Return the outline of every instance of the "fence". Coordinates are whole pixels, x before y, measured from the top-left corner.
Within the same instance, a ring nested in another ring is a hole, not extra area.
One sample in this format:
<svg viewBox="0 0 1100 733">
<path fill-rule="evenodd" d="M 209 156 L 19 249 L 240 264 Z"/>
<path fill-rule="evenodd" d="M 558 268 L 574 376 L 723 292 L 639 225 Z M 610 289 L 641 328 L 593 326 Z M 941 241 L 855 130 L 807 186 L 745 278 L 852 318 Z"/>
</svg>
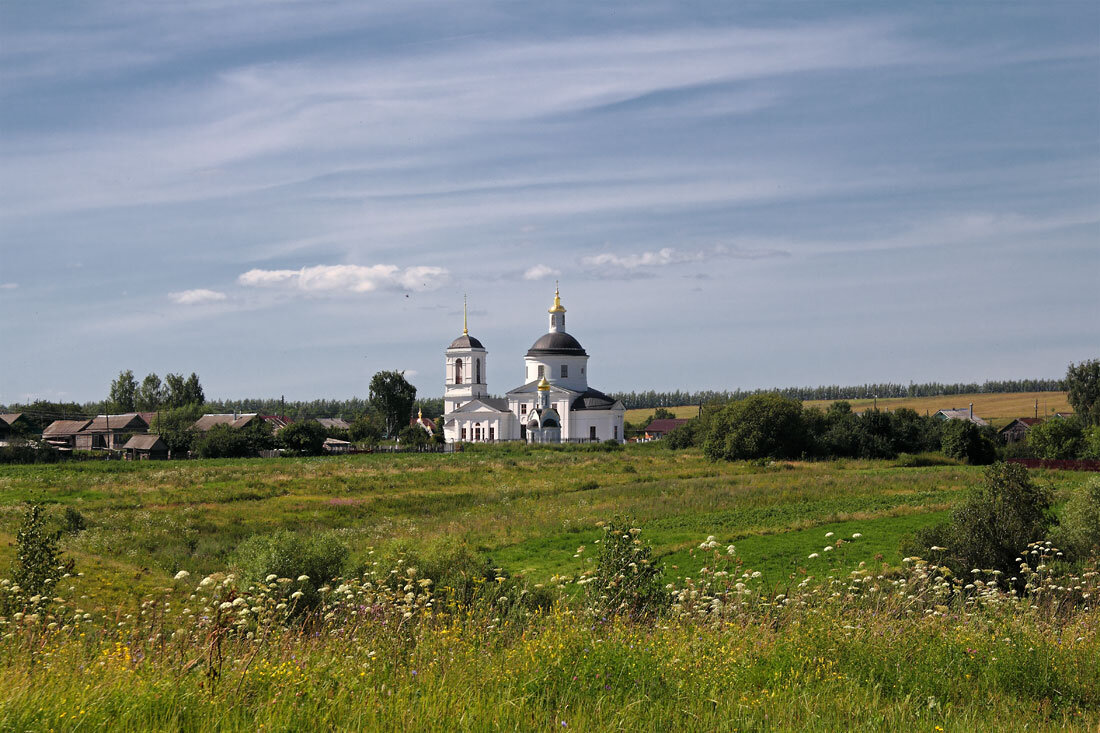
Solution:
<svg viewBox="0 0 1100 733">
<path fill-rule="evenodd" d="M 1009 458 L 1006 462 L 1019 464 L 1029 468 L 1041 468 L 1059 470 L 1094 471 L 1100 471 L 1100 460 L 1083 459 L 1079 460 L 1063 459 Z"/>
</svg>

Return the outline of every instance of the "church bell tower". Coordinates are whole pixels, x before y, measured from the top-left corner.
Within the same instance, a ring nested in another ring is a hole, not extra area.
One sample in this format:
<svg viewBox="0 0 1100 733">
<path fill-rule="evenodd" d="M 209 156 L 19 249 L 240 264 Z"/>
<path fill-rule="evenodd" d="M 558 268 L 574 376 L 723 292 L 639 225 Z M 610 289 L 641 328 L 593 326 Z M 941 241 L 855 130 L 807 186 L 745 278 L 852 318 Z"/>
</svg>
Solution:
<svg viewBox="0 0 1100 733">
<path fill-rule="evenodd" d="M 487 396 L 487 351 L 479 340 L 469 335 L 466 302 L 464 297 L 462 334 L 452 342 L 445 353 L 445 379 L 444 414 L 449 413 L 471 400 Z"/>
</svg>

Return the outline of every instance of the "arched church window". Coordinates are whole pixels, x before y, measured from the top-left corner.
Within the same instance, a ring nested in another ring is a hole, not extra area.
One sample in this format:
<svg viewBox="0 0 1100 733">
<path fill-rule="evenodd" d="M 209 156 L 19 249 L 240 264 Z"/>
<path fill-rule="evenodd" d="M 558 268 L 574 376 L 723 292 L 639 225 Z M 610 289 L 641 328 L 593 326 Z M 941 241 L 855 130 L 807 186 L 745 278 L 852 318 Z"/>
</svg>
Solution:
<svg viewBox="0 0 1100 733">
<path fill-rule="evenodd" d="M 463 384 L 463 363 L 461 358 L 455 360 L 455 384 Z"/>
<path fill-rule="evenodd" d="M 475 384 L 482 384 L 481 364 L 480 359 L 476 359 L 475 364 L 476 371 L 476 375 Z"/>
</svg>

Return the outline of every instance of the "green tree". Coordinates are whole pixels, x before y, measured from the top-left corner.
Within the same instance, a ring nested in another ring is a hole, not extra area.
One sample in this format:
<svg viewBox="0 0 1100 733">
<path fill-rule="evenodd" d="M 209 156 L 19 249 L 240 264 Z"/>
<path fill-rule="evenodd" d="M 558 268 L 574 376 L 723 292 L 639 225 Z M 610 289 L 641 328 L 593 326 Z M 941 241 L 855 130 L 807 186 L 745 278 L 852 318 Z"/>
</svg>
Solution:
<svg viewBox="0 0 1100 733">
<path fill-rule="evenodd" d="M 198 433 L 192 426 L 201 415 L 202 410 L 200 405 L 191 405 L 170 409 L 165 409 L 158 412 L 153 421 L 151 432 L 159 436 L 168 447 L 173 458 L 184 458 L 192 449 Z"/>
<path fill-rule="evenodd" d="M 322 454 L 327 434 L 325 428 L 318 422 L 310 420 L 296 422 L 284 427 L 276 436 L 277 445 L 298 455 L 316 456 Z"/>
<path fill-rule="evenodd" d="M 373 414 L 367 413 L 353 421 L 349 430 L 349 437 L 354 442 L 363 443 L 370 447 L 376 446 L 383 436 L 384 430 L 384 426 L 380 420 Z"/>
<path fill-rule="evenodd" d="M 1076 365 L 1072 363 L 1068 367 L 1065 381 L 1068 394 L 1068 399 L 1076 414 L 1086 426 L 1091 425 L 1100 425 L 1100 359 L 1092 359 Z"/>
<path fill-rule="evenodd" d="M 1085 459 L 1100 460 L 1100 425 L 1095 425 L 1085 429 L 1083 433 L 1080 457 Z"/>
<path fill-rule="evenodd" d="M 138 386 L 131 370 L 125 370 L 119 373 L 118 378 L 112 381 L 109 396 L 110 410 L 114 412 L 128 413 L 135 411 L 135 398 Z"/>
<path fill-rule="evenodd" d="M 203 404 L 205 401 L 205 396 L 198 377 L 193 371 L 183 384 L 184 404 Z"/>
<path fill-rule="evenodd" d="M 423 427 L 414 424 L 410 424 L 401 429 L 398 434 L 398 442 L 402 448 L 421 450 L 428 446 L 432 439 L 428 433 Z"/>
<path fill-rule="evenodd" d="M 234 429 L 228 425 L 216 425 L 195 439 L 194 450 L 203 458 L 254 457 L 258 451 L 272 448 L 274 444 L 271 426 L 265 421 L 257 419 L 253 424 L 243 428 Z"/>
<path fill-rule="evenodd" d="M 182 374 L 176 374 L 170 373 L 165 375 L 165 385 L 167 390 L 166 403 L 168 407 L 180 407 L 197 404 L 201 406 L 205 401 L 205 396 L 197 375 L 193 372 L 189 377 L 184 378 Z"/>
<path fill-rule="evenodd" d="M 165 403 L 167 396 L 167 390 L 158 375 L 151 373 L 144 378 L 135 395 L 135 408 L 140 411 L 154 411 L 158 409 Z"/>
<path fill-rule="evenodd" d="M 374 375 L 370 384 L 370 404 L 383 418 L 385 425 L 385 433 L 387 437 L 394 437 L 410 420 L 417 389 L 405 379 L 403 371 L 380 371 Z"/>
<path fill-rule="evenodd" d="M 807 444 L 800 402 L 772 393 L 751 396 L 743 400 L 731 403 L 717 413 L 707 431 L 703 444 L 704 454 L 712 460 L 729 460 L 763 458 L 785 458 L 798 457 L 805 451 Z"/>
<path fill-rule="evenodd" d="M 966 461 L 973 465 L 989 465 L 996 457 L 996 444 L 991 436 L 974 423 L 967 420 L 952 419 L 947 421 L 942 428 L 942 438 L 941 447 L 944 454 L 948 457 Z"/>
<path fill-rule="evenodd" d="M 1081 422 L 1075 416 L 1070 418 L 1051 418 L 1031 428 L 1027 434 L 1027 443 L 1037 458 L 1045 459 L 1075 459 L 1081 453 L 1083 445 L 1083 434 Z"/>
</svg>

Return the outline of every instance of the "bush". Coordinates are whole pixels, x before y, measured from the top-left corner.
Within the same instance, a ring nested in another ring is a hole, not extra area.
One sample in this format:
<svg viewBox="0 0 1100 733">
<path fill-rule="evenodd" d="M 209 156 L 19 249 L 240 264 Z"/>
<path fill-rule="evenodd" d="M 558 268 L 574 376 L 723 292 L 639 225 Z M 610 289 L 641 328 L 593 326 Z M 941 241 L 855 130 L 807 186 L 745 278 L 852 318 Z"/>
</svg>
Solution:
<svg viewBox="0 0 1100 733">
<path fill-rule="evenodd" d="M 63 573 L 58 533 L 49 531 L 41 507 L 35 503 L 27 508 L 22 525 L 18 531 L 16 539 L 16 555 L 12 568 L 12 582 L 21 588 L 25 596 L 47 594 Z"/>
<path fill-rule="evenodd" d="M 424 450 L 432 441 L 432 436 L 422 427 L 418 424 L 410 424 L 401 429 L 398 435 L 398 443 L 403 449 L 416 450 Z"/>
<path fill-rule="evenodd" d="M 943 427 L 941 448 L 948 457 L 966 461 L 972 465 L 988 465 L 996 459 L 996 444 L 988 432 L 969 420 L 947 420 Z"/>
<path fill-rule="evenodd" d="M 1019 567 L 1015 559 L 1029 543 L 1046 538 L 1054 520 L 1051 491 L 1032 482 L 1026 468 L 1017 464 L 996 463 L 987 469 L 982 483 L 971 489 L 963 504 L 954 511 L 950 522 L 923 531 L 903 543 L 903 552 L 928 558 L 931 546 L 945 547 L 946 562 L 957 575 L 968 574 L 972 568 L 991 569 L 1014 575 Z"/>
<path fill-rule="evenodd" d="M 63 532 L 70 534 L 76 534 L 86 529 L 87 524 L 85 518 L 80 511 L 71 506 L 67 506 L 63 514 L 62 524 Z"/>
<path fill-rule="evenodd" d="M 1080 452 L 1080 457 L 1084 459 L 1100 460 L 1100 425 L 1086 428 L 1082 436 L 1082 446 Z"/>
<path fill-rule="evenodd" d="M 1076 459 L 1081 452 L 1083 445 L 1083 431 L 1081 423 L 1075 418 L 1050 418 L 1028 430 L 1027 441 L 1037 458 L 1048 459 Z"/>
<path fill-rule="evenodd" d="M 1068 551 L 1071 557 L 1080 560 L 1100 556 L 1100 476 L 1093 476 L 1084 484 L 1074 490 L 1064 509 L 1058 539 L 1059 546 Z"/>
<path fill-rule="evenodd" d="M 704 454 L 711 460 L 731 460 L 761 458 L 793 458 L 801 456 L 807 446 L 801 403 L 775 394 L 761 394 L 731 403 L 715 415 L 703 443 Z"/>
<path fill-rule="evenodd" d="M 616 519 L 603 526 L 604 534 L 597 553 L 595 574 L 584 579 L 586 595 L 590 610 L 601 616 L 625 615 L 635 618 L 657 615 L 667 607 L 670 597 L 663 587 L 660 569 L 653 563 L 651 548 L 638 537 L 642 530 L 630 526 L 629 522 Z"/>
<path fill-rule="evenodd" d="M 62 454 L 56 449 L 44 446 L 40 447 L 28 444 L 0 446 L 0 464 L 21 464 L 56 463 L 62 459 Z"/>
<path fill-rule="evenodd" d="M 283 530 L 272 534 L 255 536 L 240 544 L 231 558 L 231 564 L 244 579 L 260 583 L 270 575 L 291 579 L 303 594 L 298 603 L 300 608 L 307 609 L 315 606 L 322 600 L 317 589 L 341 575 L 348 557 L 348 548 L 332 533 L 301 535 Z M 308 576 L 308 581 L 297 584 L 297 578 L 303 575 Z"/>
<path fill-rule="evenodd" d="M 685 449 L 697 445 L 697 433 L 698 421 L 695 417 L 687 421 L 689 422 L 683 424 L 669 432 L 663 439 L 663 443 L 671 449 Z"/>
</svg>

